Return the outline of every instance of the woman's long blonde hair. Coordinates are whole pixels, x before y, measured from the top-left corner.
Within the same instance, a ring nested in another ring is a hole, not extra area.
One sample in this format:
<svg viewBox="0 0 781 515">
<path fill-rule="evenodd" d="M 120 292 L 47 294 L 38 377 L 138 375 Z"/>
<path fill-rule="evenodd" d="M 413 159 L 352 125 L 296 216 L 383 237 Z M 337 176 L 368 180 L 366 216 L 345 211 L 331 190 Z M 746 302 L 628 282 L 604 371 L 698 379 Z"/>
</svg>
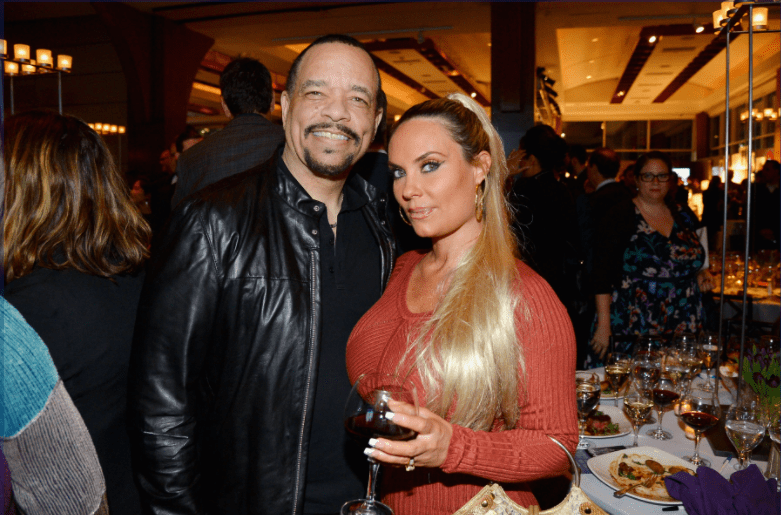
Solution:
<svg viewBox="0 0 781 515">
<path fill-rule="evenodd" d="M 99 135 L 86 124 L 77 118 L 44 111 L 21 113 L 7 119 L 5 127 L 4 163 L 5 169 L 3 260 L 6 283 L 28 274 L 37 266 L 53 269 L 73 268 L 88 274 L 106 277 L 139 269 L 147 257 L 151 230 L 133 203 L 127 186 L 120 176 L 110 153 Z"/>
<path fill-rule="evenodd" d="M 504 184 L 508 174 L 502 141 L 483 109 L 468 96 L 453 93 L 447 98 L 431 100 L 412 107 L 401 117 L 394 130 L 408 120 L 416 118 L 430 118 L 439 121 L 462 148 L 465 161 L 474 164 L 479 153 L 487 150 L 491 156 L 491 166 L 481 189 L 485 202 L 482 230 L 475 245 L 462 257 L 453 274 L 448 288 L 430 319 L 411 338 L 409 352 L 414 353 L 416 366 L 428 394 L 427 407 L 440 416 L 448 416 L 452 423 L 477 430 L 489 430 L 496 419 L 502 420 L 504 429 L 513 428 L 518 421 L 521 401 L 518 386 L 524 374 L 524 363 L 516 332 L 515 315 L 520 299 L 516 288 L 517 270 L 515 256 L 516 242 L 510 230 L 509 210 L 504 193 Z"/>
</svg>

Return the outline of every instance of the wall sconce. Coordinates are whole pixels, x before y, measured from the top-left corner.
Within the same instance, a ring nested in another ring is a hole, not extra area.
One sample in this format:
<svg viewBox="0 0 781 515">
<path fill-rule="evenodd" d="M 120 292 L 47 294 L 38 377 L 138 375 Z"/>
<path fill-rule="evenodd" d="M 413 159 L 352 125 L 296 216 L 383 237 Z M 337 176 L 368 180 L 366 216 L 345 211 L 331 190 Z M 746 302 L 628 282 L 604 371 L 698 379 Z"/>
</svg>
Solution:
<svg viewBox="0 0 781 515">
<path fill-rule="evenodd" d="M 56 69 L 67 72 L 71 70 L 72 64 L 72 57 L 68 55 L 57 55 L 57 61 L 58 65 Z"/>
<path fill-rule="evenodd" d="M 752 25 L 755 30 L 767 30 L 768 26 L 768 8 L 764 7 L 758 7 L 753 9 L 753 14 Z"/>
<path fill-rule="evenodd" d="M 30 57 L 30 49 L 29 45 L 21 44 L 14 44 L 14 59 L 15 61 L 24 63 L 29 61 Z"/>
<path fill-rule="evenodd" d="M 722 11 L 720 10 L 715 10 L 717 11 L 713 11 L 713 26 L 714 30 L 718 32 L 721 28 L 723 19 L 725 18 L 722 16 Z M 723 22 L 726 23 L 726 21 Z"/>
<path fill-rule="evenodd" d="M 111 125 L 109 131 L 110 129 L 110 133 L 115 134 L 118 132 L 118 126 L 116 125 Z"/>
<path fill-rule="evenodd" d="M 721 1 L 721 7 L 720 11 L 721 11 L 722 18 L 727 18 L 733 15 L 737 10 L 734 5 L 734 1 Z"/>
<path fill-rule="evenodd" d="M 38 66 L 46 68 L 52 68 L 52 54 L 50 50 L 46 49 L 36 49 L 36 59 Z"/>
<path fill-rule="evenodd" d="M 121 134 L 125 134 L 126 132 L 126 127 L 122 126 L 118 126 L 118 133 Z"/>
<path fill-rule="evenodd" d="M 5 61 L 4 70 L 5 74 L 11 76 L 17 75 L 19 72 L 19 65 L 15 62 L 9 61 Z"/>
<path fill-rule="evenodd" d="M 0 39 L 1 52 L 0 56 L 3 60 L 7 58 L 7 41 L 5 40 Z"/>
<path fill-rule="evenodd" d="M 35 60 L 31 60 L 31 64 L 25 64 L 21 65 L 21 70 L 23 75 L 28 75 L 35 74 L 37 70 L 36 66 L 35 65 Z"/>
</svg>

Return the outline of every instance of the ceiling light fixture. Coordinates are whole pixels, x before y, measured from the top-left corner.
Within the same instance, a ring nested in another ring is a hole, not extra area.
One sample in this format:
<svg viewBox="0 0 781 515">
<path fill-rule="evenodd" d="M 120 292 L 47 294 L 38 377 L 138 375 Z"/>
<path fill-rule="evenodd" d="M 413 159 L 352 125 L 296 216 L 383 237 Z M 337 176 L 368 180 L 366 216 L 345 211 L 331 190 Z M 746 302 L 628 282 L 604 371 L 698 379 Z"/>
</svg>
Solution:
<svg viewBox="0 0 781 515">
<path fill-rule="evenodd" d="M 474 98 L 472 99 L 476 98 L 477 94 L 476 92 L 472 92 L 470 96 L 472 97 L 470 98 Z"/>
<path fill-rule="evenodd" d="M 594 43 L 599 41 L 599 38 L 593 38 L 591 41 Z"/>
<path fill-rule="evenodd" d="M 653 44 L 654 43 L 657 41 L 657 36 L 654 35 L 649 38 L 649 43 Z"/>
<path fill-rule="evenodd" d="M 703 32 L 704 32 L 705 28 L 704 25 L 700 24 L 696 24 L 698 25 L 695 25 L 695 33 L 699 34 Z"/>
<path fill-rule="evenodd" d="M 619 91 L 617 95 L 617 96 L 621 97 L 625 95 L 625 92 L 623 91 Z"/>
<path fill-rule="evenodd" d="M 592 77 L 593 76 L 590 75 L 586 76 L 586 79 L 591 79 Z"/>
</svg>

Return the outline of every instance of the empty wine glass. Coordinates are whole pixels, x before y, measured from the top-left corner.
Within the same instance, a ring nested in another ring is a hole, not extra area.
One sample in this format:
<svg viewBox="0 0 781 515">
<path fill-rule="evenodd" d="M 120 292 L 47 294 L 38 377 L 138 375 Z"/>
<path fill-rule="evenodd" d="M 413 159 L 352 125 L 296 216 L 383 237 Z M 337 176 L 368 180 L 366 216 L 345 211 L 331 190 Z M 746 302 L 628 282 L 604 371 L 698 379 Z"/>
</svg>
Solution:
<svg viewBox="0 0 781 515">
<path fill-rule="evenodd" d="M 703 466 L 710 467 L 710 461 L 700 456 L 698 452 L 699 445 L 702 433 L 717 424 L 722 412 L 718 399 L 714 392 L 707 391 L 695 386 L 682 397 L 680 404 L 680 417 L 686 425 L 695 431 L 695 442 L 694 453 L 690 456 L 685 456 L 682 458 L 698 466 Z"/>
<path fill-rule="evenodd" d="M 576 392 L 579 422 L 579 438 L 578 449 L 586 449 L 590 447 L 590 443 L 584 439 L 585 434 L 586 420 L 588 416 L 596 407 L 599 402 L 601 390 L 599 375 L 588 372 L 576 372 Z"/>
<path fill-rule="evenodd" d="M 611 386 L 614 396 L 614 405 L 618 407 L 618 401 L 619 393 L 625 384 L 630 374 L 631 358 L 627 353 L 614 352 L 607 355 L 605 367 L 605 375 Z"/>
<path fill-rule="evenodd" d="M 701 387 L 706 390 L 711 390 L 715 388 L 715 386 L 711 381 L 712 376 L 711 371 L 715 366 L 717 361 L 719 351 L 718 340 L 718 334 L 710 332 L 703 332 L 699 339 L 700 358 L 702 359 L 702 367 L 706 372 L 707 378 L 705 384 Z"/>
<path fill-rule="evenodd" d="M 632 362 L 632 375 L 634 380 L 642 383 L 642 387 L 647 390 L 651 390 L 653 386 L 659 379 L 661 375 L 661 354 L 650 352 L 652 353 L 641 353 L 635 356 Z"/>
<path fill-rule="evenodd" d="M 779 452 L 781 445 L 781 419 L 778 415 L 779 411 L 778 410 L 779 406 L 777 402 L 770 410 L 766 410 L 766 415 L 765 420 L 767 428 L 767 432 L 772 442 L 772 445 L 777 453 Z M 765 473 L 765 477 L 770 478 L 775 478 L 777 481 L 777 491 L 781 492 L 781 479 L 779 476 L 778 460 L 772 463 L 773 460 L 769 460 L 767 469 Z"/>
<path fill-rule="evenodd" d="M 662 368 L 663 373 L 667 374 L 673 382 L 676 388 L 678 388 L 679 381 L 688 373 L 688 368 L 681 361 L 679 351 L 674 348 L 667 349 L 667 351 L 663 359 Z"/>
<path fill-rule="evenodd" d="M 650 354 L 661 356 L 665 350 L 664 339 L 658 335 L 641 335 L 638 339 L 632 350 L 632 357 L 635 358 L 643 355 Z"/>
<path fill-rule="evenodd" d="M 624 411 L 628 416 L 632 423 L 634 436 L 632 447 L 638 447 L 638 440 L 639 430 L 643 422 L 648 416 L 654 405 L 650 390 L 644 388 L 641 382 L 634 381 L 630 386 L 624 398 Z"/>
<path fill-rule="evenodd" d="M 734 470 L 745 470 L 749 464 L 751 451 L 762 441 L 766 429 L 762 421 L 762 413 L 759 404 L 755 402 L 743 402 L 739 400 L 731 406 L 727 412 L 725 419 L 725 432 L 738 453 L 738 461 L 734 466 Z"/>
<path fill-rule="evenodd" d="M 654 385 L 652 391 L 654 403 L 658 414 L 658 426 L 654 429 L 647 432 L 648 435 L 658 440 L 668 440 L 673 438 L 670 432 L 663 430 L 662 425 L 662 418 L 666 409 L 679 399 L 680 395 L 673 380 L 668 375 L 662 375 L 658 381 Z"/>
<path fill-rule="evenodd" d="M 362 375 L 355 383 L 348 397 L 344 412 L 345 426 L 348 433 L 366 446 L 371 438 L 383 438 L 391 440 L 408 440 L 416 437 L 416 432 L 393 423 L 387 416 L 391 411 L 388 405 L 390 400 L 400 401 L 408 404 L 412 413 L 417 414 L 418 408 L 417 392 L 413 383 L 407 378 L 389 374 L 371 373 Z M 386 505 L 376 500 L 375 488 L 380 463 L 369 456 L 370 472 L 366 498 L 349 501 L 342 506 L 340 515 L 393 515 L 393 511 Z"/>
</svg>

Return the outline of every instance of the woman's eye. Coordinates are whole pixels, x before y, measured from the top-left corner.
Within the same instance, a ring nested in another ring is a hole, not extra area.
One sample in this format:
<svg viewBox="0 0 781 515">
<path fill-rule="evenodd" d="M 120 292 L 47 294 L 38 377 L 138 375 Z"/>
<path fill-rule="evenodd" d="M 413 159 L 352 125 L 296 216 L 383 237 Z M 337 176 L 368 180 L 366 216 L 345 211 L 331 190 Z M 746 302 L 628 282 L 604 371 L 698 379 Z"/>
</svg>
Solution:
<svg viewBox="0 0 781 515">
<path fill-rule="evenodd" d="M 400 168 L 391 168 L 390 170 L 390 174 L 393 179 L 398 179 L 404 176 L 405 172 Z"/>
<path fill-rule="evenodd" d="M 438 169 L 441 164 L 440 162 L 433 161 L 429 161 L 423 164 L 422 171 L 425 172 L 432 172 Z"/>
</svg>

